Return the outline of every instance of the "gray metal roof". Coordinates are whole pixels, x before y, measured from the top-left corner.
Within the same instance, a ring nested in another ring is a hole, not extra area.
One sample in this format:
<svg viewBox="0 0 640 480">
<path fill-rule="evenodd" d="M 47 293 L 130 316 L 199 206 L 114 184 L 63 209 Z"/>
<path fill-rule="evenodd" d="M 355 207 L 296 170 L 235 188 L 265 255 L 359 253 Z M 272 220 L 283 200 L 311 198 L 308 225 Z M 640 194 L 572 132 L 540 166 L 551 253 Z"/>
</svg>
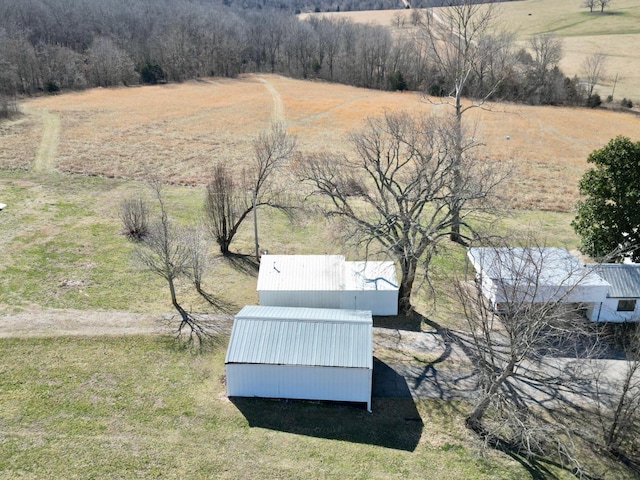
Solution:
<svg viewBox="0 0 640 480">
<path fill-rule="evenodd" d="M 595 271 L 611 285 L 608 291 L 608 296 L 614 298 L 640 298 L 640 265 L 636 264 L 597 264 L 592 266 Z"/>
<path fill-rule="evenodd" d="M 246 306 L 236 315 L 226 356 L 225 363 L 238 363 L 284 365 L 295 365 L 358 368 L 373 368 L 372 333 L 372 317 L 370 311 L 261 306 Z"/>
<path fill-rule="evenodd" d="M 529 279 L 535 284 L 541 284 L 551 286 L 566 286 L 579 284 L 583 286 L 608 286 L 607 282 L 591 269 L 581 265 L 579 261 L 564 248 L 548 247 L 504 247 L 500 248 L 488 247 L 474 247 L 468 249 L 468 256 L 477 271 L 494 280 L 499 280 L 508 285 L 511 280 L 520 282 L 524 279 Z"/>
<path fill-rule="evenodd" d="M 394 263 L 390 261 L 363 261 L 347 262 L 343 255 L 262 255 L 257 285 L 257 291 L 354 291 L 377 290 L 397 290 L 398 286 Z"/>
</svg>

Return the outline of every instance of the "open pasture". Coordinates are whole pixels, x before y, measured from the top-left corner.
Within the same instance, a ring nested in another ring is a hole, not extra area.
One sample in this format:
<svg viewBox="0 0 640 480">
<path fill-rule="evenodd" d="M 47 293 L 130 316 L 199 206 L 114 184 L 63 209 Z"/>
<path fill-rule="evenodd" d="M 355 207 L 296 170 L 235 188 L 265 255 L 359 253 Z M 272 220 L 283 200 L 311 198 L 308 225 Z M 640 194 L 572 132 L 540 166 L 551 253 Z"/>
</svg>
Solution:
<svg viewBox="0 0 640 480">
<path fill-rule="evenodd" d="M 603 100 L 612 93 L 617 100 L 627 97 L 640 104 L 640 52 L 637 47 L 640 43 L 640 3 L 636 0 L 616 0 L 601 14 L 596 6 L 593 13 L 581 6 L 582 1 L 534 0 L 521 0 L 500 3 L 497 7 L 499 14 L 496 23 L 496 28 L 514 32 L 520 45 L 526 48 L 528 38 L 533 35 L 550 33 L 564 38 L 563 57 L 560 66 L 567 76 L 581 75 L 581 66 L 587 56 L 595 52 L 601 52 L 608 55 L 606 77 L 596 89 Z M 404 16 L 406 20 L 403 30 L 411 31 L 410 10 L 378 10 L 355 12 L 331 12 L 311 15 L 323 15 L 340 18 L 345 17 L 357 22 L 390 26 L 394 25 L 394 17 L 399 14 Z"/>
<path fill-rule="evenodd" d="M 351 155 L 348 133 L 363 126 L 367 117 L 403 110 L 415 113 L 445 115 L 451 113 L 452 108 L 432 103 L 417 93 L 383 92 L 325 83 L 296 80 L 269 75 L 228 80 L 215 79 L 171 85 L 113 89 L 94 89 L 83 92 L 26 100 L 24 106 L 25 116 L 17 122 L 3 125 L 3 150 L 0 156 L 0 167 L 31 169 L 36 157 L 49 157 L 43 164 L 67 172 L 125 178 L 145 178 L 152 174 L 174 183 L 193 185 L 206 183 L 212 165 L 219 160 L 239 168 L 251 162 L 253 140 L 274 118 L 285 122 L 298 139 L 298 149 L 301 154 L 323 151 Z M 483 109 L 473 109 L 466 115 L 475 136 L 485 144 L 476 154 L 500 161 L 513 162 L 518 169 L 506 191 L 510 207 L 520 209 L 571 211 L 577 199 L 577 181 L 585 170 L 587 155 L 619 134 L 640 140 L 640 120 L 636 115 L 597 110 L 495 104 Z"/>
</svg>

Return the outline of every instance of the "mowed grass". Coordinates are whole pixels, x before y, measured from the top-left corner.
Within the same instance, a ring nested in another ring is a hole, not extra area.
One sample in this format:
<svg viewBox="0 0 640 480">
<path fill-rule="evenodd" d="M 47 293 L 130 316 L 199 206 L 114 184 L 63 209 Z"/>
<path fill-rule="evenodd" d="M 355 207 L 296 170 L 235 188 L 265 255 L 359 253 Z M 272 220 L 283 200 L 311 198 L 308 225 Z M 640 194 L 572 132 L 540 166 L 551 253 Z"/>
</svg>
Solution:
<svg viewBox="0 0 640 480">
<path fill-rule="evenodd" d="M 479 444 L 463 426 L 463 405 L 450 402 L 374 399 L 372 415 L 355 406 L 226 398 L 223 380 L 224 342 L 201 354 L 189 354 L 163 338 L 133 336 L 124 338 L 0 339 L 1 368 L 0 389 L 0 478 L 188 478 L 192 479 L 359 478 L 388 479 L 425 478 L 522 479 L 529 474 L 511 457 L 494 452 L 479 453 Z"/>
<path fill-rule="evenodd" d="M 104 178 L 55 174 L 44 177 L 25 172 L 4 170 L 0 176 L 0 195 L 7 206 L 0 217 L 3 234 L 0 238 L 0 305 L 8 311 L 39 306 L 50 308 L 100 309 L 158 313 L 171 310 L 167 287 L 163 280 L 145 271 L 135 260 L 133 253 L 134 245 L 122 235 L 118 212 L 119 204 L 125 197 L 141 195 L 156 206 L 147 183 Z M 343 249 L 331 238 L 332 228 L 322 217 L 304 215 L 289 219 L 281 213 L 264 208 L 257 211 L 261 248 L 276 253 L 344 253 Z M 215 242 L 210 241 L 211 265 L 204 280 L 204 289 L 233 309 L 258 302 L 255 286 L 257 271 L 250 260 L 221 258 Z M 164 190 L 165 201 L 172 220 L 179 224 L 194 223 L 201 219 L 203 211 L 204 187 L 167 186 Z M 212 307 L 196 294 L 189 282 L 182 281 L 178 283 L 178 299 L 192 311 L 211 311 Z M 242 226 L 233 245 L 234 251 L 247 255 L 254 252 L 253 222 L 249 221 Z"/>
</svg>

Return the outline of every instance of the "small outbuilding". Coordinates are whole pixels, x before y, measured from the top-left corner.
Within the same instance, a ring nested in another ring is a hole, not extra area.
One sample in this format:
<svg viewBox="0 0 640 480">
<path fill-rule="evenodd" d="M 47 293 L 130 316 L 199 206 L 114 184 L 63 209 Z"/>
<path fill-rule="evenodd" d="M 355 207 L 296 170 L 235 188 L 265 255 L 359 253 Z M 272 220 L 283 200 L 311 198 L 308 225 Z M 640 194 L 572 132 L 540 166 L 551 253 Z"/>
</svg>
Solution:
<svg viewBox="0 0 640 480">
<path fill-rule="evenodd" d="M 476 270 L 476 282 L 480 283 L 484 295 L 494 310 L 499 311 L 506 309 L 510 302 L 522 302 L 541 303 L 555 301 L 566 303 L 580 303 L 589 308 L 606 298 L 610 284 L 591 268 L 584 266 L 565 249 L 552 247 L 477 247 L 468 249 L 467 256 Z"/>
<path fill-rule="evenodd" d="M 589 266 L 609 284 L 607 295 L 592 305 L 587 311 L 587 316 L 591 321 L 610 322 L 640 322 L 640 264 L 596 264 Z"/>
<path fill-rule="evenodd" d="M 264 306 L 245 306 L 235 317 L 225 361 L 227 390 L 228 396 L 301 399 L 366 403 L 367 410 L 371 412 L 372 377 L 373 373 L 372 316 L 370 311 Z"/>
<path fill-rule="evenodd" d="M 261 259 L 257 287 L 260 305 L 268 306 L 327 308 L 357 310 L 370 310 L 373 315 L 389 316 L 397 314 L 398 298 L 398 285 L 394 263 L 390 261 L 346 261 L 343 255 L 263 255 Z"/>
</svg>

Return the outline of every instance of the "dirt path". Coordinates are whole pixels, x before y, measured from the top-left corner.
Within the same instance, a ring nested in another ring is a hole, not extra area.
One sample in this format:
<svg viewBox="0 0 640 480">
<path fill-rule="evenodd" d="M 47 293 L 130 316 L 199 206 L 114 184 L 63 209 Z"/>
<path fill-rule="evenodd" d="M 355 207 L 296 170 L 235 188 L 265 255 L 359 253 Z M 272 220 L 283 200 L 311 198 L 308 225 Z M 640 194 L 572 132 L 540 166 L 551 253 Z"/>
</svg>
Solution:
<svg viewBox="0 0 640 480">
<path fill-rule="evenodd" d="M 273 85 L 266 79 L 261 75 L 256 77 L 265 87 L 271 95 L 273 100 L 273 104 L 272 119 L 274 123 L 284 123 L 286 119 L 285 114 L 284 104 L 281 97 L 279 93 Z"/>
<path fill-rule="evenodd" d="M 0 314 L 0 338 L 19 337 L 39 337 L 85 335 L 89 336 L 139 334 L 153 334 L 167 331 L 166 324 L 170 317 L 169 315 L 155 315 L 141 314 L 123 311 L 91 311 L 68 309 L 34 309 L 12 314 L 8 313 Z"/>
<path fill-rule="evenodd" d="M 38 115 L 42 118 L 43 124 L 43 131 L 42 138 L 34 159 L 33 170 L 39 173 L 45 173 L 55 171 L 55 162 L 59 141 L 61 125 L 60 116 L 45 109 L 29 109 L 28 112 L 32 114 Z"/>
</svg>

